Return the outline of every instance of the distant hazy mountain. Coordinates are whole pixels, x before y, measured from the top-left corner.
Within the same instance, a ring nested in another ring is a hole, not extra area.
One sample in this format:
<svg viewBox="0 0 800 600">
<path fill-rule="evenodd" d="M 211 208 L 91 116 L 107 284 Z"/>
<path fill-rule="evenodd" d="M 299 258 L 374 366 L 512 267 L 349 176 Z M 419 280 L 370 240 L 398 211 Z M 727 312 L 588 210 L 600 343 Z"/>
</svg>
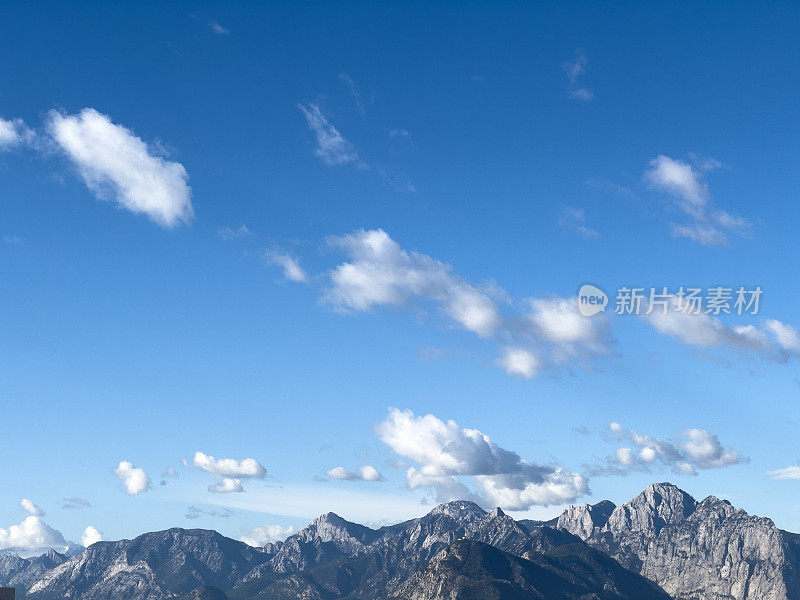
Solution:
<svg viewBox="0 0 800 600">
<path fill-rule="evenodd" d="M 145 534 L 133 540 L 97 543 L 71 559 L 54 552 L 32 559 L 0 555 L 0 584 L 18 587 L 18 597 L 33 600 L 381 600 L 386 598 L 470 600 L 523 598 L 557 600 L 664 600 L 670 596 L 682 600 L 799 600 L 800 537 L 777 529 L 769 519 L 752 517 L 713 497 L 699 503 L 671 484 L 655 484 L 629 502 L 616 508 L 611 502 L 572 507 L 552 522 L 516 521 L 498 509 L 488 513 L 473 503 L 458 501 L 439 506 L 423 517 L 376 530 L 351 522 L 329 512 L 283 542 L 255 549 L 212 531 L 175 529 Z"/>
</svg>

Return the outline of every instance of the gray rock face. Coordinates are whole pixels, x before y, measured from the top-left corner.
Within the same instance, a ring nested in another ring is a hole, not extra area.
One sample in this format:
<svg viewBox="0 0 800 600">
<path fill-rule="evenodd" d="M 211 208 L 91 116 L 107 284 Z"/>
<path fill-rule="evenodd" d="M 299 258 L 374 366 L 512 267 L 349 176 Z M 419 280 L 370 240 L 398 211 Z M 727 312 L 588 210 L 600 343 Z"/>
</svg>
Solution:
<svg viewBox="0 0 800 600">
<path fill-rule="evenodd" d="M 48 571 L 66 561 L 67 557 L 53 550 L 47 552 L 37 557 L 25 559 L 12 554 L 0 554 L 0 587 L 12 587 L 18 590 L 18 597 Z"/>
<path fill-rule="evenodd" d="M 524 559 L 477 541 L 462 539 L 449 546 L 431 560 L 428 566 L 399 587 L 395 596 L 411 600 L 472 600 L 489 598 L 499 600 L 568 600 L 592 599 L 615 600 L 668 600 L 666 594 L 652 586 L 643 578 L 623 569 L 610 558 L 580 543 L 562 547 L 558 555 L 546 555 L 529 552 Z"/>
<path fill-rule="evenodd" d="M 616 506 L 611 501 L 603 501 L 593 506 L 586 504 L 579 506 L 571 506 L 567 509 L 559 516 L 555 525 L 559 529 L 563 529 L 581 538 L 585 538 L 591 536 L 594 531 L 603 527 L 607 522 Z"/>
<path fill-rule="evenodd" d="M 543 527 L 531 532 L 499 509 L 488 513 L 472 502 L 457 501 L 438 506 L 426 516 L 376 530 L 360 527 L 331 515 L 324 516 L 330 522 L 335 522 L 337 526 L 326 534 L 327 554 L 317 553 L 316 549 L 320 547 L 319 519 L 304 530 L 287 539 L 274 558 L 246 576 L 244 581 L 228 594 L 233 600 L 248 598 L 259 594 L 271 598 L 315 598 L 338 597 L 371 599 L 384 598 L 430 562 L 433 557 L 461 539 L 474 540 L 518 556 L 526 552 L 549 550 L 563 544 L 581 543 L 579 539 L 565 532 Z M 285 575 L 276 579 L 275 572 Z"/>
<path fill-rule="evenodd" d="M 613 557 L 622 565 L 647 577 L 676 598 L 683 600 L 795 600 L 800 598 L 800 582 L 798 578 L 800 551 L 798 536 L 779 530 L 769 519 L 751 516 L 714 497 L 707 498 L 698 504 L 692 497 L 671 484 L 653 484 L 631 501 L 614 509 L 605 524 L 593 520 L 587 507 L 572 507 L 559 518 L 559 526 Z"/>
<path fill-rule="evenodd" d="M 134 539 L 115 542 L 97 542 L 80 554 L 48 570 L 30 586 L 25 600 L 162 600 L 186 594 L 200 586 L 211 585 L 228 590 L 247 573 L 270 557 L 258 549 L 254 549 L 212 531 L 172 529 L 167 531 L 145 534 Z"/>
</svg>

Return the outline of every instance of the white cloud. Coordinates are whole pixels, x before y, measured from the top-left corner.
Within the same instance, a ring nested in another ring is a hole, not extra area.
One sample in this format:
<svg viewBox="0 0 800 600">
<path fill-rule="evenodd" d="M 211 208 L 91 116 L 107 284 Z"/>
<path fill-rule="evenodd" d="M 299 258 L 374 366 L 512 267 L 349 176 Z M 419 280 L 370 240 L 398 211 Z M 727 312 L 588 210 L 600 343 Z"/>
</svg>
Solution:
<svg viewBox="0 0 800 600">
<path fill-rule="evenodd" d="M 271 264 L 276 265 L 282 268 L 284 276 L 287 280 L 300 283 L 308 282 L 308 276 L 305 270 L 303 269 L 298 260 L 282 252 L 271 251 L 265 254 L 265 260 Z"/>
<path fill-rule="evenodd" d="M 121 461 L 118 466 L 114 471 L 117 476 L 123 483 L 126 490 L 129 495 L 136 495 L 151 488 L 151 481 L 149 477 L 143 469 L 135 467 L 130 461 Z"/>
<path fill-rule="evenodd" d="M 585 209 L 576 207 L 563 207 L 558 220 L 560 226 L 564 228 L 573 230 L 583 237 L 590 239 L 595 239 L 600 237 L 600 233 L 594 229 L 587 226 Z"/>
<path fill-rule="evenodd" d="M 27 512 L 31 515 L 41 517 L 45 515 L 45 512 L 39 508 L 36 504 L 29 499 L 23 498 L 20 502 L 20 506 Z"/>
<path fill-rule="evenodd" d="M 800 466 L 790 466 L 785 468 L 775 470 L 767 471 L 767 473 L 772 479 L 779 480 L 793 480 L 800 479 Z"/>
<path fill-rule="evenodd" d="M 246 225 L 243 224 L 237 227 L 225 226 L 218 230 L 217 234 L 222 240 L 227 241 L 241 239 L 245 239 L 253 236 L 253 234 Z"/>
<path fill-rule="evenodd" d="M 294 528 L 291 526 L 285 527 L 277 525 L 267 525 L 244 531 L 239 539 L 250 546 L 259 548 L 269 543 L 274 543 L 283 540 L 294 533 Z"/>
<path fill-rule="evenodd" d="M 324 300 L 340 308 L 365 311 L 381 305 L 405 306 L 415 299 L 432 301 L 449 317 L 461 326 L 483 337 L 490 337 L 500 324 L 499 310 L 489 296 L 454 273 L 451 267 L 421 253 L 405 251 L 382 230 L 361 230 L 352 234 L 328 239 L 330 244 L 347 252 L 352 260 L 336 267 L 330 275 L 332 285 Z"/>
<path fill-rule="evenodd" d="M 212 493 L 222 494 L 227 493 L 235 493 L 244 492 L 243 486 L 239 478 L 233 478 L 225 477 L 220 479 L 215 483 L 208 485 L 208 491 Z"/>
<path fill-rule="evenodd" d="M 668 305 L 666 310 L 655 306 L 650 314 L 644 316 L 645 320 L 659 332 L 677 339 L 687 344 L 703 347 L 713 347 L 728 346 L 741 349 L 760 351 L 769 349 L 769 342 L 765 334 L 753 326 L 742 326 L 730 327 L 726 325 L 718 318 L 706 313 L 693 314 L 682 309 L 687 306 L 686 301 L 681 301 L 673 296 L 668 299 Z"/>
<path fill-rule="evenodd" d="M 346 73 L 339 73 L 339 79 L 344 82 L 350 92 L 360 116 L 365 116 L 366 112 L 365 103 L 353 79 Z"/>
<path fill-rule="evenodd" d="M 162 226 L 171 227 L 190 220 L 193 215 L 190 189 L 187 184 L 188 175 L 182 164 L 165 160 L 158 153 L 124 126 L 113 123 L 110 118 L 91 108 L 85 108 L 79 114 L 71 115 L 51 112 L 48 124 L 48 131 L 53 139 L 75 166 L 89 189 L 98 197 L 104 199 L 113 198 L 122 207 L 132 212 L 145 214 L 152 220 Z"/>
<path fill-rule="evenodd" d="M 88 547 L 97 542 L 103 541 L 103 536 L 101 532 L 97 530 L 94 526 L 89 525 L 85 529 L 81 537 L 81 543 L 84 547 Z"/>
<path fill-rule="evenodd" d="M 497 359 L 497 363 L 510 375 L 520 376 L 526 379 L 532 379 L 537 375 L 542 365 L 538 357 L 528 349 L 519 347 L 506 347 L 499 358 Z"/>
<path fill-rule="evenodd" d="M 90 502 L 84 498 L 78 497 L 74 497 L 65 499 L 62 507 L 64 509 L 78 509 L 89 508 L 92 506 Z"/>
<path fill-rule="evenodd" d="M 193 465 L 215 475 L 224 476 L 250 478 L 259 478 L 263 479 L 266 475 L 266 469 L 253 458 L 246 458 L 240 461 L 228 458 L 218 459 L 199 451 L 194 454 Z"/>
<path fill-rule="evenodd" d="M 225 493 L 244 492 L 241 479 L 264 479 L 267 473 L 266 468 L 253 458 L 246 458 L 240 461 L 229 458 L 217 459 L 198 450 L 193 457 L 193 466 L 217 476 L 218 481 L 208 487 L 209 491 L 213 493 Z"/>
<path fill-rule="evenodd" d="M 550 505 L 571 502 L 588 492 L 587 482 L 583 476 L 558 467 L 546 466 L 524 461 L 516 453 L 503 449 L 478 430 L 462 428 L 453 420 L 445 422 L 432 415 L 418 417 L 408 410 L 390 409 L 388 418 L 376 427 L 377 436 L 398 455 L 415 461 L 420 466 L 408 468 L 407 481 L 410 487 L 433 487 L 439 501 L 461 498 L 476 498 L 486 505 L 499 505 L 510 510 L 525 510 L 534 505 Z M 472 477 L 482 491 L 474 495 L 461 481 L 460 477 Z"/>
<path fill-rule="evenodd" d="M 585 52 L 581 49 L 576 49 L 574 53 L 574 57 L 572 61 L 563 63 L 563 67 L 569 81 L 568 93 L 571 98 L 583 101 L 590 101 L 594 96 L 594 92 L 589 88 L 580 84 L 581 77 L 585 74 L 588 63 L 588 59 Z"/>
<path fill-rule="evenodd" d="M 650 162 L 651 168 L 645 172 L 645 179 L 651 187 L 668 194 L 676 199 L 678 208 L 682 210 L 690 221 L 685 224 L 672 225 L 672 234 L 677 237 L 686 237 L 696 242 L 707 245 L 726 245 L 730 234 L 745 234 L 750 225 L 743 217 L 733 215 L 723 210 L 713 208 L 710 203 L 710 196 L 707 185 L 703 180 L 704 172 L 718 167 L 722 164 L 713 159 L 704 160 L 699 170 L 684 162 L 661 155 Z"/>
<path fill-rule="evenodd" d="M 0 151 L 8 150 L 31 140 L 33 136 L 33 132 L 29 129 L 21 119 L 17 119 L 7 120 L 0 117 Z"/>
<path fill-rule="evenodd" d="M 772 333 L 779 348 L 784 351 L 795 355 L 800 354 L 800 335 L 796 329 L 777 320 L 771 319 L 766 322 L 767 329 Z"/>
<path fill-rule="evenodd" d="M 748 461 L 737 450 L 724 448 L 716 435 L 702 429 L 690 428 L 681 432 L 682 438 L 681 442 L 673 443 L 632 430 L 624 429 L 618 422 L 611 422 L 609 429 L 615 437 L 626 440 L 637 446 L 638 452 L 634 452 L 630 447 L 617 447 L 613 458 L 609 459 L 611 471 L 619 473 L 620 468 L 646 469 L 656 460 L 679 473 L 697 475 L 697 469 L 723 468 Z"/>
<path fill-rule="evenodd" d="M 662 307 L 655 307 L 649 315 L 645 314 L 642 318 L 657 331 L 689 345 L 706 348 L 732 348 L 737 350 L 750 352 L 771 360 L 780 361 L 800 355 L 800 335 L 794 327 L 774 319 L 768 319 L 762 329 L 752 324 L 731 326 L 726 325 L 720 318 L 704 312 L 694 313 L 689 311 L 689 302 L 671 295 L 665 311 Z M 648 310 L 644 302 L 642 311 Z"/>
<path fill-rule="evenodd" d="M 0 528 L 0 550 L 7 549 L 19 549 L 22 555 L 26 551 L 33 551 L 44 550 L 52 548 L 62 552 L 67 549 L 68 543 L 60 532 L 47 525 L 39 516 L 31 515 L 19 524 L 12 525 L 7 529 Z"/>
<path fill-rule="evenodd" d="M 599 356 L 609 354 L 611 350 L 612 337 L 608 321 L 603 313 L 587 318 L 580 314 L 577 299 L 552 298 L 542 299 L 532 298 L 527 300 L 530 310 L 526 318 L 536 336 L 551 344 L 554 358 L 557 362 L 565 362 L 573 358 L 584 356 Z"/>
<path fill-rule="evenodd" d="M 354 148 L 328 120 L 317 105 L 309 103 L 309 104 L 299 104 L 298 107 L 305 117 L 309 128 L 315 136 L 317 147 L 314 154 L 322 159 L 325 163 L 332 166 L 356 162 L 360 159 Z"/>
<path fill-rule="evenodd" d="M 614 341 L 607 316 L 603 315 L 588 319 L 579 314 L 577 300 L 554 297 L 545 299 L 529 298 L 520 303 L 512 301 L 504 290 L 492 281 L 478 286 L 457 274 L 452 266 L 419 252 L 404 249 L 382 229 L 360 230 L 344 236 L 327 238 L 330 246 L 344 251 L 348 259 L 328 271 L 321 301 L 339 311 L 369 312 L 381 307 L 408 309 L 423 313 L 432 308 L 450 324 L 474 333 L 482 338 L 495 340 L 500 349 L 500 355 L 494 362 L 510 375 L 532 378 L 545 369 L 576 364 L 587 370 L 593 369 L 588 360 L 609 355 Z M 280 255 L 273 260 L 290 269 L 300 266 Z M 522 307 L 523 315 L 505 316 L 501 311 L 501 305 L 508 311 Z M 307 277 L 303 270 L 289 277 Z"/>
<path fill-rule="evenodd" d="M 219 35 L 230 35 L 230 30 L 213 20 L 210 25 L 213 32 Z"/>
<path fill-rule="evenodd" d="M 352 472 L 341 466 L 336 467 L 326 471 L 326 475 L 333 479 L 352 481 L 358 480 L 372 482 L 381 481 L 383 478 L 379 471 L 374 467 L 370 465 L 361 465 L 356 472 Z"/>
</svg>

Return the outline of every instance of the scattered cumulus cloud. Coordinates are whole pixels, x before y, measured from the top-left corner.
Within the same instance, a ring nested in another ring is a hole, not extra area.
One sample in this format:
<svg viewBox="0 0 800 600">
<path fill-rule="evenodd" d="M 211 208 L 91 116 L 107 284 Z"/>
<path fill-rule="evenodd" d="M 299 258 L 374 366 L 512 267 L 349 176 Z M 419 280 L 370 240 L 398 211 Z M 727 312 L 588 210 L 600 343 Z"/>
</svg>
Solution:
<svg viewBox="0 0 800 600">
<path fill-rule="evenodd" d="M 567 76 L 569 82 L 568 93 L 571 98 L 582 101 L 587 102 L 593 99 L 594 93 L 589 87 L 582 85 L 581 80 L 586 71 L 588 64 L 588 59 L 584 50 L 580 49 L 575 49 L 572 61 L 568 61 L 563 64 L 563 68 Z"/>
<path fill-rule="evenodd" d="M 608 428 L 614 438 L 628 442 L 629 446 L 621 446 L 616 449 L 614 455 L 607 460 L 607 469 L 599 468 L 596 472 L 623 474 L 631 470 L 648 470 L 656 463 L 669 467 L 676 473 L 696 475 L 698 470 L 721 468 L 746 462 L 748 459 L 740 454 L 737 450 L 723 447 L 717 436 L 703 429 L 691 428 L 682 431 L 680 440 L 673 442 L 624 428 L 618 422 L 612 422 Z"/>
<path fill-rule="evenodd" d="M 151 479 L 142 468 L 138 468 L 128 461 L 121 461 L 115 471 L 116 476 L 122 481 L 127 493 L 132 496 L 151 489 Z"/>
<path fill-rule="evenodd" d="M 294 528 L 291 526 L 286 527 L 278 525 L 264 525 L 266 526 L 257 527 L 251 530 L 244 531 L 239 539 L 250 546 L 259 548 L 264 546 L 269 543 L 274 543 L 283 540 L 294 533 Z"/>
<path fill-rule="evenodd" d="M 30 499 L 24 498 L 20 501 L 20 505 L 28 514 L 39 517 L 45 516 L 46 513 L 33 502 Z"/>
<path fill-rule="evenodd" d="M 299 283 L 303 283 L 307 282 L 309 278 L 307 273 L 302 267 L 297 259 L 285 253 L 276 251 L 269 251 L 264 256 L 265 260 L 270 264 L 281 267 L 284 276 L 287 280 Z"/>
<path fill-rule="evenodd" d="M 481 338 L 493 340 L 497 344 L 499 356 L 494 362 L 510 375 L 532 378 L 545 369 L 578 366 L 587 370 L 593 370 L 592 360 L 610 354 L 614 341 L 607 315 L 597 315 L 590 320 L 579 314 L 576 298 L 527 298 L 514 302 L 501 287 L 492 282 L 476 284 L 457 274 L 452 266 L 419 252 L 404 249 L 383 230 L 359 230 L 347 235 L 328 237 L 328 246 L 346 253 L 347 259 L 325 273 L 321 303 L 341 312 L 371 312 L 383 307 L 410 310 L 424 315 L 431 309 L 448 325 L 474 333 Z M 513 310 L 518 314 L 503 314 Z"/>
<path fill-rule="evenodd" d="M 246 458 L 240 461 L 229 458 L 218 459 L 199 451 L 194 454 L 192 465 L 216 476 L 217 481 L 209 486 L 208 490 L 213 493 L 230 493 L 243 492 L 242 479 L 264 479 L 267 473 L 266 468 L 253 458 Z"/>
<path fill-rule="evenodd" d="M 361 465 L 354 473 L 341 466 L 336 467 L 326 471 L 326 475 L 333 479 L 351 481 L 364 481 L 371 482 L 382 481 L 383 477 L 377 469 L 370 465 Z"/>
<path fill-rule="evenodd" d="M 751 225 L 744 217 L 736 216 L 712 206 L 708 187 L 703 178 L 706 172 L 722 165 L 714 159 L 705 159 L 698 168 L 685 162 L 661 155 L 650 161 L 650 169 L 645 172 L 645 181 L 654 189 L 668 194 L 676 201 L 676 205 L 688 219 L 686 223 L 672 225 L 672 234 L 677 237 L 684 237 L 705 245 L 727 245 L 731 234 L 744 235 Z"/>
<path fill-rule="evenodd" d="M 353 147 L 327 119 L 316 104 L 299 104 L 298 107 L 305 117 L 310 131 L 314 134 L 316 141 L 315 155 L 328 165 L 333 166 L 359 162 L 359 156 Z"/>
<path fill-rule="evenodd" d="M 39 516 L 31 515 L 18 524 L 12 525 L 6 529 L 0 528 L 0 550 L 11 549 L 18 550 L 21 555 L 30 552 L 51 549 L 63 552 L 70 546 L 61 533 L 48 525 Z"/>
<path fill-rule="evenodd" d="M 93 544 L 104 540 L 102 533 L 93 526 L 90 525 L 86 527 L 81 537 L 81 544 L 87 548 Z"/>
<path fill-rule="evenodd" d="M 77 169 L 85 183 L 97 198 L 114 200 L 121 207 L 132 212 L 146 215 L 160 226 L 172 227 L 192 219 L 191 191 L 187 184 L 188 174 L 180 163 L 169 161 L 159 156 L 159 150 L 148 145 L 127 128 L 112 122 L 110 118 L 89 107 L 74 115 L 50 112 L 47 128 L 53 140 Z"/>
<path fill-rule="evenodd" d="M 571 502 L 588 493 L 588 484 L 583 476 L 558 466 L 542 465 L 525 461 L 516 453 L 502 448 L 478 430 L 462 428 L 453 420 L 445 422 L 433 415 L 417 416 L 411 411 L 392 408 L 389 412 L 388 418 L 377 426 L 376 431 L 379 438 L 399 456 L 414 461 L 416 466 L 409 467 L 406 473 L 409 488 L 425 487 L 434 489 L 440 502 L 455 499 L 474 499 L 486 506 L 500 506 L 509 510 L 525 510 L 534 505 L 547 506 Z M 471 478 L 478 491 L 473 493 L 464 483 L 462 478 Z"/>
</svg>

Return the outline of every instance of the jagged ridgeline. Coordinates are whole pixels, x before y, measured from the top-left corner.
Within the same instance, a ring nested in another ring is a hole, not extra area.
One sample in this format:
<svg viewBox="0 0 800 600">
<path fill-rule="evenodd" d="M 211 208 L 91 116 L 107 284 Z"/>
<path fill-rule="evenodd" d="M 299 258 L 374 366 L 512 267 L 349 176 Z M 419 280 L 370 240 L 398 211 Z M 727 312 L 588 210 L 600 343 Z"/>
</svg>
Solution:
<svg viewBox="0 0 800 600">
<path fill-rule="evenodd" d="M 800 598 L 800 537 L 777 529 L 769 519 L 753 517 L 712 496 L 699 503 L 672 484 L 654 484 L 628 503 L 617 507 L 609 502 L 570 508 L 551 522 L 516 521 L 498 509 L 488 513 L 470 502 L 453 502 L 439 506 L 424 517 L 375 530 L 327 513 L 284 542 L 256 549 L 212 531 L 175 529 L 145 534 L 133 540 L 97 543 L 72 559 L 54 552 L 30 560 L 0 554 L 0 585 L 18 587 L 18 597 L 30 600 L 315 600 L 356 599 L 453 600 L 580 600 L 795 600 Z"/>
</svg>

